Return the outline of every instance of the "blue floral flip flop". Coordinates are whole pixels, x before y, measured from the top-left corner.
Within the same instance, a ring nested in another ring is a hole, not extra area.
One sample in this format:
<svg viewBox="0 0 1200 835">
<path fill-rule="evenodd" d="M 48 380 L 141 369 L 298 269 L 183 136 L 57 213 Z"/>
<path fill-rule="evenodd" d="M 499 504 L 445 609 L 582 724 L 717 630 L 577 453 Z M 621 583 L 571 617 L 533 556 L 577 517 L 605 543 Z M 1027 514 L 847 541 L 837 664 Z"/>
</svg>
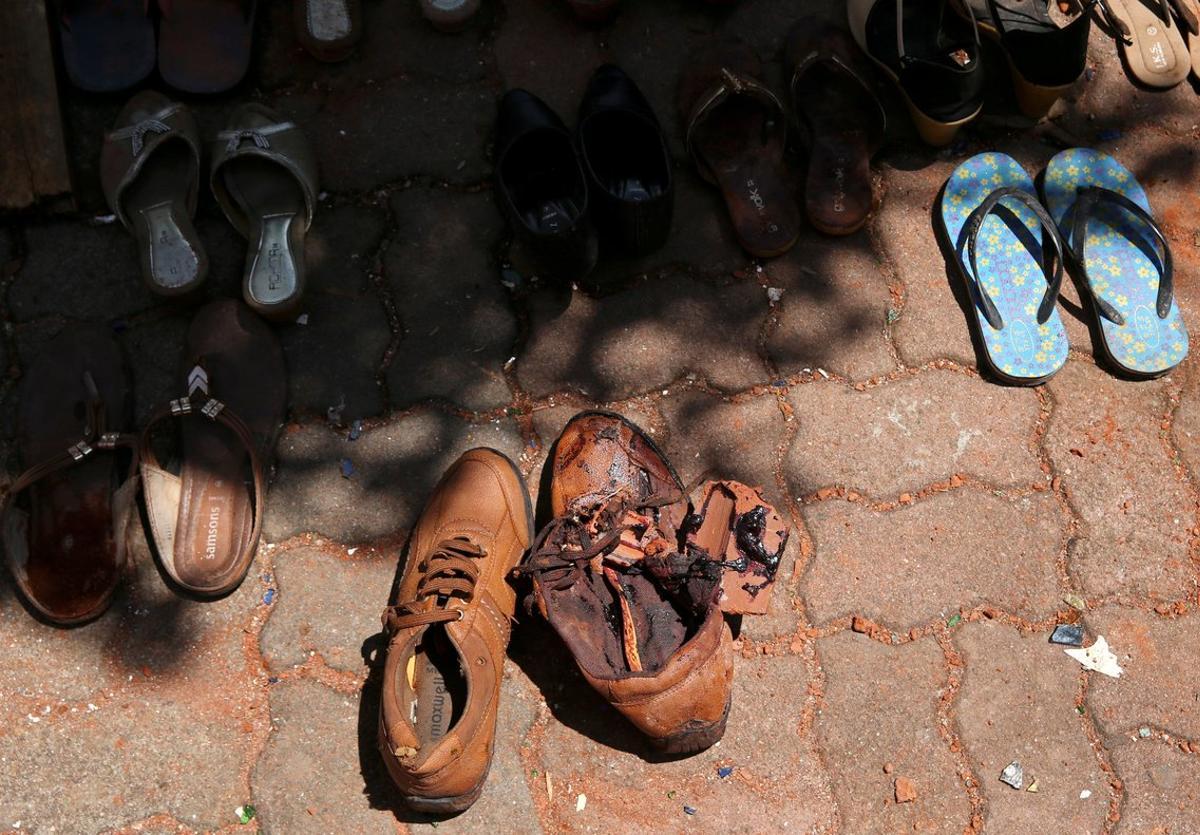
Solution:
<svg viewBox="0 0 1200 835">
<path fill-rule="evenodd" d="M 1046 203 L 1065 240 L 1073 273 L 1087 287 L 1098 322 L 1103 352 L 1114 367 L 1132 376 L 1148 378 L 1166 373 L 1184 359 L 1188 350 L 1188 334 L 1173 296 L 1173 262 L 1168 242 L 1153 216 L 1144 190 L 1129 171 L 1111 157 L 1091 149 L 1079 148 L 1061 152 L 1049 162 L 1042 185 Z"/>
<path fill-rule="evenodd" d="M 1008 382 L 1030 385 L 1042 382 L 1062 368 L 1068 353 L 1067 335 L 1056 306 L 1063 275 L 1062 243 L 1054 222 L 1037 200 L 1034 181 L 1013 158 L 994 152 L 975 156 L 957 167 L 944 187 L 940 209 L 945 235 L 970 295 L 986 361 L 996 375 Z M 1057 257 L 1052 275 L 1045 268 L 1043 241 L 1048 241 Z"/>
</svg>

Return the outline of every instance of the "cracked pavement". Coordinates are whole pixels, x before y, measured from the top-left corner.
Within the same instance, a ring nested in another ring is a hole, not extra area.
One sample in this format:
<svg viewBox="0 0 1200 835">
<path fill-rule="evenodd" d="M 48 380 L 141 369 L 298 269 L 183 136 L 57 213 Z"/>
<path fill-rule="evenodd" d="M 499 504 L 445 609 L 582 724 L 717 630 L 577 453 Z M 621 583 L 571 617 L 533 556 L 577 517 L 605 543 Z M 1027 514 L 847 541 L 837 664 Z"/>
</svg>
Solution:
<svg viewBox="0 0 1200 835">
<path fill-rule="evenodd" d="M 687 0 L 629 0 L 613 24 L 586 30 L 550 0 L 490 0 L 467 32 L 447 37 L 428 30 L 413 1 L 366 0 L 366 42 L 346 64 L 318 66 L 294 44 L 286 2 L 263 10 L 259 58 L 240 94 L 192 103 L 205 136 L 241 98 L 266 101 L 312 133 L 325 189 L 309 241 L 308 323 L 279 327 L 290 367 L 290 405 L 258 559 L 240 591 L 211 604 L 174 597 L 141 542 L 115 606 L 98 622 L 71 631 L 45 627 L 26 614 L 5 578 L 0 601 L 0 829 L 24 832 L 424 832 L 431 824 L 400 809 L 373 748 L 381 668 L 377 621 L 395 577 L 398 550 L 436 477 L 462 450 L 485 443 L 515 457 L 536 492 L 548 446 L 575 409 L 603 404 L 639 421 L 668 452 L 686 482 L 706 469 L 762 486 L 795 526 L 769 615 L 743 624 L 728 733 L 718 746 L 686 760 L 652 762 L 636 734 L 581 680 L 563 647 L 538 622 L 521 621 L 509 652 L 492 775 L 477 806 L 437 828 L 465 832 L 651 831 L 978 832 L 1200 832 L 1200 377 L 1194 358 L 1156 382 L 1122 382 L 1097 365 L 1070 281 L 1062 307 L 1072 347 L 1067 367 L 1042 389 L 1007 389 L 979 379 L 957 278 L 949 278 L 929 220 L 939 187 L 960 159 L 985 149 L 1002 149 L 1036 172 L 1059 148 L 1087 144 L 1115 154 L 1142 180 L 1174 250 L 1184 318 L 1200 329 L 1200 203 L 1196 195 L 1200 104 L 1191 85 L 1155 95 L 1128 84 L 1110 39 L 1094 28 L 1088 77 L 1037 127 L 1014 116 L 1007 76 L 997 69 L 985 115 L 947 152 L 922 148 L 891 94 L 892 140 L 875 162 L 882 205 L 865 231 L 838 241 L 807 231 L 786 257 L 753 263 L 734 245 L 717 196 L 695 176 L 682 150 L 672 95 L 680 64 L 711 31 L 743 36 L 774 62 L 797 5 L 789 0 L 746 0 L 725 11 Z M 675 231 L 663 250 L 642 260 L 602 262 L 599 294 L 503 286 L 499 261 L 522 265 L 490 196 L 489 134 L 495 100 L 507 85 L 528 85 L 570 120 L 588 74 L 603 59 L 619 62 L 640 82 L 669 131 L 678 177 Z M 42 342 L 72 321 L 111 323 L 132 361 L 139 419 L 175 393 L 188 309 L 163 304 L 141 286 L 132 240 L 107 215 L 95 174 L 101 136 L 122 103 L 67 92 L 64 105 L 76 166 L 79 218 L 11 218 L 0 233 L 4 437 L 11 437 L 15 383 Z M 205 195 L 197 223 L 212 263 L 208 296 L 237 295 L 245 246 Z M 1046 639 L 1056 622 L 1077 622 L 1108 639 L 1126 672 L 1118 681 L 1087 672 Z M 997 778 L 1012 759 L 1038 780 L 1038 793 L 1013 791 Z M 233 810 L 249 802 L 258 818 L 242 827 Z M 897 803 L 898 779 L 910 782 L 916 799 Z"/>
</svg>

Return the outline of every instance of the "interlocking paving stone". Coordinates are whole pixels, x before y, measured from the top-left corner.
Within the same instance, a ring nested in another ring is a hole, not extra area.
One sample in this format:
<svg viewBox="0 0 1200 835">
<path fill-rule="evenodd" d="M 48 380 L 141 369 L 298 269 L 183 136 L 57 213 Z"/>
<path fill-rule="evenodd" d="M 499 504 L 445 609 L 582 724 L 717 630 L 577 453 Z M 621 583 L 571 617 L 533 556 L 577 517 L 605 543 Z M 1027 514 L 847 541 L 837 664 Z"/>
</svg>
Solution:
<svg viewBox="0 0 1200 835">
<path fill-rule="evenodd" d="M 565 311 L 544 293 L 534 298 L 531 307 L 533 332 L 518 368 L 518 377 L 530 394 L 540 396 L 559 391 L 576 391 L 600 401 L 611 401 L 660 388 L 691 371 L 706 378 L 717 388 L 737 391 L 768 377 L 755 349 L 757 334 L 768 305 L 763 288 L 747 282 L 713 285 L 674 274 L 643 281 L 616 295 L 596 300 L 576 291 Z"/>
<path fill-rule="evenodd" d="M 777 324 L 767 341 L 766 350 L 773 363 L 785 374 L 820 369 L 854 379 L 863 379 L 890 371 L 894 366 L 886 344 L 885 328 L 891 295 L 879 264 L 870 250 L 864 234 L 833 243 L 809 231 L 788 254 L 769 263 L 765 268 L 767 284 L 783 290 Z"/>
<path fill-rule="evenodd" d="M 250 685 L 256 672 L 243 652 L 243 626 L 258 597 L 252 579 L 232 595 L 215 602 L 185 600 L 168 590 L 143 547 L 135 547 L 135 567 L 109 613 L 95 623 L 68 632 L 34 624 L 26 613 L 7 602 L 0 611 L 6 634 L 33 638 L 26 659 L 12 658 L 14 666 L 36 662 L 40 670 L 25 669 L 20 678 L 28 683 L 16 690 L 28 715 L 16 718 L 0 736 L 0 758 L 6 775 L 21 775 L 21 788 L 0 790 L 0 822 L 23 821 L 23 831 L 80 831 L 80 822 L 86 819 L 88 831 L 111 828 L 166 810 L 192 827 L 207 828 L 233 823 L 233 809 L 246 799 L 239 774 L 248 737 L 266 702 Z M 62 669 L 62 677 L 48 678 L 51 669 Z M 4 671 L 7 692 L 10 672 Z"/>
<path fill-rule="evenodd" d="M 844 632 L 817 641 L 818 655 L 826 675 L 824 705 L 818 713 L 815 726 L 826 760 L 844 831 L 858 833 L 911 831 L 960 833 L 968 823 L 971 814 L 966 793 L 958 778 L 948 743 L 938 734 L 937 701 L 948 680 L 945 663 L 937 644 L 928 639 L 890 648 L 856 633 Z M 916 784 L 917 800 L 902 804 L 894 803 L 894 780 L 904 776 Z"/>
<path fill-rule="evenodd" d="M 893 328 L 894 339 L 900 357 L 909 365 L 920 365 L 941 357 L 974 366 L 976 357 L 960 299 L 965 300 L 965 291 L 957 274 L 948 275 L 946 263 L 935 236 L 932 213 L 938 211 L 937 195 L 958 162 L 939 161 L 927 167 L 912 171 L 890 166 L 883 167 L 886 186 L 886 194 L 874 222 L 883 250 L 904 288 L 905 305 Z"/>
<path fill-rule="evenodd" d="M 493 45 L 497 69 L 504 82 L 505 89 L 524 88 L 546 101 L 571 129 L 575 126 L 579 103 L 593 69 L 603 62 L 594 34 L 576 24 L 570 8 L 562 3 L 537 2 L 533 0 L 512 0 L 505 5 L 506 25 L 501 28 Z"/>
<path fill-rule="evenodd" d="M 961 733 L 973 772 L 978 776 L 985 805 L 985 829 L 1016 832 L 1037 830 L 1049 819 L 1062 831 L 1100 833 L 1107 814 L 1107 780 L 1093 753 L 1074 703 L 1078 682 L 1077 664 L 1062 653 L 1061 647 L 1048 643 L 1046 633 L 1022 634 L 1010 626 L 993 622 L 969 623 L 956 633 L 955 641 L 967 666 L 955 706 Z M 1001 771 L 1014 759 L 1024 768 L 1026 789 L 1036 778 L 1038 794 L 1015 790 L 999 781 Z M 1080 801 L 1079 792 L 1087 788 L 1093 795 Z"/>
<path fill-rule="evenodd" d="M 346 432 L 315 425 L 295 427 L 283 434 L 277 447 L 278 476 L 268 495 L 263 533 L 268 541 L 278 541 L 302 532 L 320 533 L 345 546 L 399 534 L 412 524 L 437 480 L 461 453 L 476 446 L 492 446 L 515 460 L 522 450 L 522 442 L 514 424 L 509 420 L 475 424 L 432 410 L 404 416 L 380 427 L 365 430 L 357 441 L 348 441 Z M 343 478 L 340 462 L 349 458 L 355 470 L 350 478 Z"/>
<path fill-rule="evenodd" d="M 560 831 L 595 832 L 610 830 L 612 820 L 620 820 L 624 832 L 652 832 L 697 827 L 705 831 L 808 831 L 830 824 L 833 813 L 827 776 L 816 753 L 812 733 L 799 727 L 809 676 L 800 656 L 768 657 L 735 661 L 734 697 L 724 738 L 716 745 L 693 756 L 664 762 L 646 762 L 648 751 L 638 733 L 577 675 L 568 656 L 564 657 L 572 673 L 547 694 L 555 718 L 546 729 L 537 760 L 539 771 L 551 774 L 555 793 L 550 809 Z M 557 647 L 553 657 L 542 662 L 551 676 L 561 650 Z M 732 774 L 722 780 L 716 771 L 721 766 L 733 766 Z M 586 809 L 575 812 L 578 794 L 587 795 Z M 697 809 L 690 821 L 683 806 Z"/>
<path fill-rule="evenodd" d="M 1195 613 L 1176 619 L 1169 619 L 1150 613 L 1114 607 L 1107 607 L 1084 615 L 1090 634 L 1104 636 L 1125 672 L 1119 680 L 1091 673 L 1086 700 L 1090 711 L 1103 732 L 1110 735 L 1124 733 L 1146 724 L 1192 740 L 1200 740 L 1200 671 L 1200 643 L 1196 641 L 1197 617 Z"/>
<path fill-rule="evenodd" d="M 1134 383 L 1119 381 L 1106 372 L 1084 362 L 1071 362 L 1047 385 L 1056 403 L 1043 444 L 1085 530 L 1070 552 L 1070 568 L 1088 594 L 1135 593 L 1174 600 L 1195 587 L 1188 554 L 1188 530 L 1195 521 L 1195 499 L 1174 472 L 1160 429 L 1167 408 L 1166 381 Z"/>
<path fill-rule="evenodd" d="M 357 552 L 352 557 L 339 548 L 339 553 L 329 553 L 330 548 L 297 547 L 276 555 L 273 587 L 277 588 L 273 611 L 261 634 L 261 645 L 264 658 L 270 668 L 275 671 L 303 663 L 312 651 L 319 654 L 329 667 L 364 675 L 363 643 L 380 630 L 380 614 L 389 602 L 389 595 L 397 570 L 397 551 L 388 548 L 383 554 Z"/>
<path fill-rule="evenodd" d="M 486 246 L 499 236 L 503 223 L 488 194 L 460 195 L 445 190 L 416 188 L 394 194 L 391 203 L 398 229 L 386 255 L 386 276 L 405 332 L 387 373 L 392 406 L 402 407 L 424 398 L 440 397 L 470 409 L 487 409 L 506 403 L 512 399 L 501 369 L 512 351 L 517 325 Z"/>
<path fill-rule="evenodd" d="M 1089 43 L 1088 63 L 1094 74 L 1092 78 L 1080 83 L 1077 106 L 1068 109 L 1061 123 L 1071 134 L 1075 144 L 1103 144 L 1109 142 L 1112 131 L 1127 133 L 1141 126 L 1152 125 L 1162 134 L 1181 136 L 1191 134 L 1200 124 L 1196 114 L 1194 90 L 1188 80 L 1169 90 L 1156 90 L 1150 95 L 1131 94 L 1131 83 L 1114 38 L 1097 26 L 1093 26 Z"/>
<path fill-rule="evenodd" d="M 492 92 L 481 84 L 456 83 L 430 80 L 398 79 L 393 83 L 318 94 L 305 91 L 278 96 L 273 105 L 286 116 L 302 123 L 316 150 L 324 190 L 339 192 L 369 190 L 416 175 L 454 182 L 476 182 L 490 173 L 485 151 L 494 118 L 495 102 Z"/>
<path fill-rule="evenodd" d="M 1187 373 L 1183 374 L 1186 380 L 1181 393 L 1179 406 L 1174 417 L 1171 437 L 1183 460 L 1188 467 L 1194 484 L 1200 482 L 1200 375 L 1189 368 Z"/>
<path fill-rule="evenodd" d="M 21 269 L 8 292 L 8 307 L 14 319 L 20 321 L 58 315 L 74 319 L 103 322 L 130 316 L 153 307 L 156 300 L 143 282 L 134 240 L 119 222 L 103 225 L 88 225 L 78 222 L 55 221 L 25 229 L 27 252 Z"/>
<path fill-rule="evenodd" d="M 862 391 L 828 381 L 797 386 L 789 393 L 799 428 L 785 465 L 790 486 L 800 496 L 826 486 L 841 486 L 877 497 L 888 497 L 957 475 L 974 476 L 996 486 L 1017 486 L 1046 481 L 1031 445 L 1040 407 L 1036 396 L 1026 389 L 1003 388 L 960 373 L 932 370 Z"/>
<path fill-rule="evenodd" d="M 1113 753 L 1113 764 L 1124 785 L 1125 801 L 1121 810 L 1121 818 L 1114 831 L 1120 833 L 1161 833 L 1171 835 L 1200 830 L 1200 760 L 1195 753 L 1185 753 L 1170 745 L 1155 741 L 1138 739 L 1121 743 Z"/>
<path fill-rule="evenodd" d="M 383 405 L 376 377 L 391 336 L 387 318 L 370 276 L 373 253 L 383 235 L 385 219 L 381 212 L 351 206 L 320 210 L 306 239 L 307 287 L 301 312 L 308 315 L 304 324 L 294 323 L 277 328 L 287 359 L 289 375 L 289 405 L 292 409 L 323 415 L 328 407 L 345 402 L 344 419 L 348 421 L 381 413 Z"/>
<path fill-rule="evenodd" d="M 764 489 L 765 495 L 786 515 L 786 508 L 775 480 L 776 440 L 783 437 L 785 422 L 776 399 L 768 394 L 733 403 L 700 391 L 686 391 L 663 399 L 660 404 L 668 428 L 665 450 L 684 483 L 688 484 L 703 473 L 707 478 L 734 479 Z"/>
<path fill-rule="evenodd" d="M 822 624 L 841 616 L 857 614 L 880 620 L 891 628 L 905 630 L 958 610 L 988 602 L 1027 618 L 1045 617 L 1056 610 L 1060 598 L 1055 567 L 1064 519 L 1052 495 L 1045 493 L 1011 499 L 968 488 L 931 495 L 913 504 L 883 513 L 859 503 L 828 501 L 804 508 L 805 521 L 814 541 L 815 552 L 801 587 L 812 619 Z"/>
<path fill-rule="evenodd" d="M 340 832 L 393 833 L 396 826 L 391 811 L 375 808 L 363 787 L 362 758 L 378 756 L 375 751 L 377 716 L 360 717 L 359 698 L 338 692 L 314 682 L 301 680 L 273 685 L 269 696 L 273 733 L 254 768 L 252 778 L 253 799 L 265 831 L 308 833 Z"/>
</svg>

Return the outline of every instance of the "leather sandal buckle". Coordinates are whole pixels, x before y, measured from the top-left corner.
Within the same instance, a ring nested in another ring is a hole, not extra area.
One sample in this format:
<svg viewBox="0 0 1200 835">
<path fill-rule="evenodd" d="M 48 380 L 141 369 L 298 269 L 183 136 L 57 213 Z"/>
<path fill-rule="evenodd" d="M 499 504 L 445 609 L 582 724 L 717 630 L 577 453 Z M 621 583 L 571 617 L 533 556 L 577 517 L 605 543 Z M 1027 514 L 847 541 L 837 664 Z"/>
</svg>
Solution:
<svg viewBox="0 0 1200 835">
<path fill-rule="evenodd" d="M 106 432 L 99 436 L 96 443 L 97 448 L 104 450 L 111 450 L 116 448 L 120 438 L 120 434 L 115 432 Z"/>
<path fill-rule="evenodd" d="M 170 410 L 173 415 L 186 415 L 192 413 L 192 401 L 188 398 L 178 398 L 170 401 Z"/>
<path fill-rule="evenodd" d="M 201 413 L 206 417 L 214 421 L 225 406 L 222 402 L 214 398 L 210 398 L 201 409 Z"/>
<path fill-rule="evenodd" d="M 94 450 L 86 441 L 81 441 L 70 447 L 68 451 L 75 461 L 81 461 Z"/>
</svg>

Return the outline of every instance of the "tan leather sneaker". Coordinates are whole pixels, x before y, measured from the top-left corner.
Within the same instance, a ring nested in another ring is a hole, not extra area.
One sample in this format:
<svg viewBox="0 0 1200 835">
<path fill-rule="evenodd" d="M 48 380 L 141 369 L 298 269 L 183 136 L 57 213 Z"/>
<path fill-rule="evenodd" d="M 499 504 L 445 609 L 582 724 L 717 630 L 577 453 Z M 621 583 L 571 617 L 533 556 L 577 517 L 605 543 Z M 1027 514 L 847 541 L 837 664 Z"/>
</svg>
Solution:
<svg viewBox="0 0 1200 835">
<path fill-rule="evenodd" d="M 686 532 L 696 524 L 681 482 L 661 452 L 639 428 L 617 414 L 585 411 L 571 420 L 558 440 L 551 458 L 551 506 L 555 519 L 540 533 L 528 563 L 520 570 L 533 578 L 533 602 L 567 644 L 587 681 L 658 746 L 669 753 L 692 753 L 712 745 L 723 735 L 729 708 L 733 670 L 731 636 L 716 602 L 720 592 L 721 563 L 694 559 L 686 553 Z"/>
<path fill-rule="evenodd" d="M 383 620 L 389 639 L 382 692 L 379 731 L 380 750 L 389 772 L 411 809 L 432 814 L 452 814 L 468 808 L 480 796 L 491 762 L 502 673 L 517 596 L 506 580 L 530 544 L 533 520 L 529 495 L 519 470 L 507 457 L 491 449 L 475 449 L 465 453 L 444 475 L 419 518 L 408 543 L 407 562 L 394 605 L 384 611 Z"/>
</svg>

